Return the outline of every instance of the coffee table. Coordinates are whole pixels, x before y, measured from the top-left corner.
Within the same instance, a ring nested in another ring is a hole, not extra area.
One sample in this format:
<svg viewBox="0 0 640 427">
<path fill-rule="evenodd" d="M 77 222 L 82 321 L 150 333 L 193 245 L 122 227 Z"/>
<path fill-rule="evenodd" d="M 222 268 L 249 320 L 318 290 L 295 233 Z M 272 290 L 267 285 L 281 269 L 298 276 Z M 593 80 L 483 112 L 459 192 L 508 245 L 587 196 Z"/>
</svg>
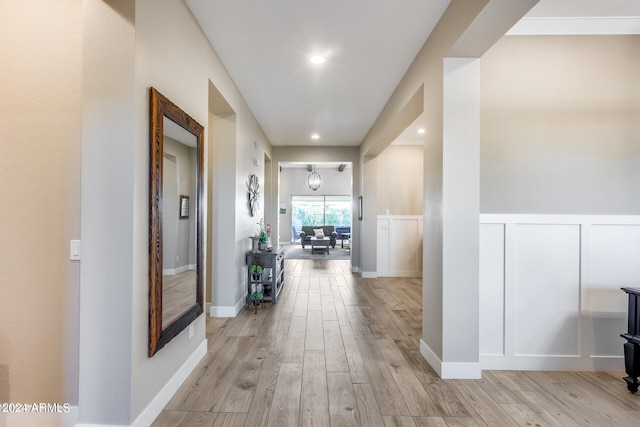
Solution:
<svg viewBox="0 0 640 427">
<path fill-rule="evenodd" d="M 326 253 L 329 254 L 330 239 L 327 237 L 323 238 L 311 237 L 310 243 L 311 245 L 311 253 L 313 253 L 314 249 L 317 248 L 324 248 L 326 249 Z"/>
</svg>

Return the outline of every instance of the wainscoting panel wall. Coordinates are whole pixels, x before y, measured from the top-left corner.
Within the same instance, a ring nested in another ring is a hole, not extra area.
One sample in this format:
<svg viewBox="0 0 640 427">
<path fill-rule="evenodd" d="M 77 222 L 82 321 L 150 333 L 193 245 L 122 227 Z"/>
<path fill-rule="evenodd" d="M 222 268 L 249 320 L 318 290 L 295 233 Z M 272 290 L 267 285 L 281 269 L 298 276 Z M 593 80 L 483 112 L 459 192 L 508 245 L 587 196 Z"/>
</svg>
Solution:
<svg viewBox="0 0 640 427">
<path fill-rule="evenodd" d="M 422 277 L 422 252 L 423 216 L 385 215 L 378 215 L 377 220 L 377 277 Z"/>
<path fill-rule="evenodd" d="M 640 216 L 480 215 L 480 359 L 483 369 L 552 370 L 624 370 L 622 333 L 626 331 L 627 302 L 625 293 L 619 289 L 624 286 L 640 287 Z"/>
</svg>

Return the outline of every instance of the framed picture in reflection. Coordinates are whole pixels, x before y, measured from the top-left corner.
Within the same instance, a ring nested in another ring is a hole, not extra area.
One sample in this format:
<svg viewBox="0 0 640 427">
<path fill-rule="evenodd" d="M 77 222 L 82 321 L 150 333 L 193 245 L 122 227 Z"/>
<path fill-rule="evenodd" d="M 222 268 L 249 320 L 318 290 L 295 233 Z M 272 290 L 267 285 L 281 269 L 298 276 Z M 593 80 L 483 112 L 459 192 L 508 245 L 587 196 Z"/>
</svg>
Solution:
<svg viewBox="0 0 640 427">
<path fill-rule="evenodd" d="M 189 196 L 182 195 L 180 196 L 179 217 L 181 219 L 185 219 L 189 218 Z"/>
</svg>

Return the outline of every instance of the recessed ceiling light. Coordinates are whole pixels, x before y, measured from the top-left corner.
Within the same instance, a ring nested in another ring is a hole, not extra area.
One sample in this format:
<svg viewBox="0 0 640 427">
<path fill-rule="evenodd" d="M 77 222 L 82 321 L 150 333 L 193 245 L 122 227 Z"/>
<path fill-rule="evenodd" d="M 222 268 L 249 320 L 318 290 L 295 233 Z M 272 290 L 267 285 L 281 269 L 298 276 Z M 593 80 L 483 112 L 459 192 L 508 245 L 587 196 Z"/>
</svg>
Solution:
<svg viewBox="0 0 640 427">
<path fill-rule="evenodd" d="M 309 61 L 314 64 L 320 64 L 324 62 L 325 62 L 325 57 L 320 55 L 315 55 L 311 57 L 310 57 Z"/>
<path fill-rule="evenodd" d="M 425 129 L 423 128 L 419 128 L 417 131 L 418 134 L 423 134 L 425 133 Z"/>
<path fill-rule="evenodd" d="M 312 139 L 317 140 L 321 137 L 320 136 L 318 133 L 313 133 L 311 136 Z"/>
</svg>

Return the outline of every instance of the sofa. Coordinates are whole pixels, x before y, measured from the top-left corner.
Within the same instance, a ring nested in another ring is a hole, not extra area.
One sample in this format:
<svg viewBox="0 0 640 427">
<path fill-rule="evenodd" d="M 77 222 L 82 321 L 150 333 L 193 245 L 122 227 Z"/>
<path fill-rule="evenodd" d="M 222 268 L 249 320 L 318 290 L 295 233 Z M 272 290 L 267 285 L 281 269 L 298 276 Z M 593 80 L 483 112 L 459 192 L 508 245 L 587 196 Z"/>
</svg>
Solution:
<svg viewBox="0 0 640 427">
<path fill-rule="evenodd" d="M 302 247 L 304 248 L 306 244 L 310 244 L 311 237 L 315 237 L 314 229 L 322 229 L 325 236 L 330 239 L 330 247 L 335 248 L 336 244 L 337 234 L 334 226 L 326 225 L 324 226 L 302 226 L 302 230 L 299 234 Z"/>
</svg>

